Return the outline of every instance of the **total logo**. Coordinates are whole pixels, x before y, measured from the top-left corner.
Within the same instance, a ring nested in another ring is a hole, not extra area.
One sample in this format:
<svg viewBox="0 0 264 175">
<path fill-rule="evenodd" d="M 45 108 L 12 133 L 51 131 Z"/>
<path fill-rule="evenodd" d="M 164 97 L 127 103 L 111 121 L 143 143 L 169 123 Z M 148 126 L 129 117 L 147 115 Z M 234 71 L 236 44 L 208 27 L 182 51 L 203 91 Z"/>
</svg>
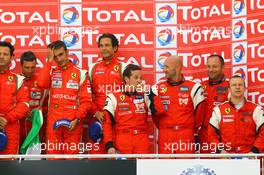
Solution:
<svg viewBox="0 0 264 175">
<path fill-rule="evenodd" d="M 250 57 L 253 59 L 257 59 L 255 58 L 259 59 L 263 59 L 264 57 L 264 45 L 262 45 L 259 43 L 250 43 L 252 44 L 248 44 L 248 47 L 250 54 L 251 52 Z"/>
<path fill-rule="evenodd" d="M 168 57 L 172 55 L 176 55 L 176 51 L 174 50 L 167 50 L 169 51 L 165 50 L 167 51 L 156 51 L 156 72 L 160 72 L 163 71 L 164 67 L 164 62 Z"/>
<path fill-rule="evenodd" d="M 154 66 L 153 63 L 148 63 L 149 61 L 151 62 L 151 60 L 146 58 L 146 56 L 140 56 L 136 57 L 130 56 L 129 55 L 125 57 L 123 55 L 122 57 L 120 56 L 116 57 L 122 62 L 123 62 L 139 65 L 144 69 L 149 69 L 153 70 Z M 95 62 L 99 60 L 102 60 L 100 59 L 98 54 L 83 54 L 82 57 L 83 59 L 87 59 L 88 61 L 88 67 L 92 67 L 90 66 Z"/>
<path fill-rule="evenodd" d="M 246 64 L 247 62 L 247 43 L 245 42 L 241 43 L 238 43 L 232 44 L 232 61 L 233 65 L 242 64 Z"/>
<path fill-rule="evenodd" d="M 161 4 L 157 3 L 156 6 L 156 16 L 157 16 L 156 20 L 156 24 L 177 24 L 177 16 L 176 12 L 177 14 L 176 8 L 177 10 L 177 5 L 175 3 Z"/>
<path fill-rule="evenodd" d="M 238 67 L 233 67 L 232 74 L 233 75 L 238 75 L 242 77 L 244 80 L 245 78 L 246 86 L 247 84 L 247 76 L 248 78 L 247 73 L 247 67 L 245 66 L 240 66 Z"/>
<path fill-rule="evenodd" d="M 81 26 L 82 24 L 82 16 L 81 5 L 61 5 L 61 25 L 64 26 Z"/>
<path fill-rule="evenodd" d="M 161 27 L 157 27 L 156 34 L 156 47 L 159 48 L 175 48 L 177 47 L 176 38 L 176 27 L 169 27 L 165 28 Z"/>
<path fill-rule="evenodd" d="M 249 68 L 248 67 L 249 78 L 250 76 L 250 81 L 254 83 L 259 83 L 263 84 L 264 80 L 264 71 L 263 67 L 260 67 L 260 65 L 255 67 Z"/>
<path fill-rule="evenodd" d="M 233 67 L 232 70 L 232 75 L 238 75 L 244 79 L 245 80 L 245 84 L 247 88 L 248 86 L 248 73 L 247 73 L 248 71 L 247 66 L 241 66 L 237 67 Z M 247 92 L 245 92 L 245 94 L 246 96 Z"/>
<path fill-rule="evenodd" d="M 248 20 L 247 21 L 248 25 L 249 23 L 249 29 L 247 29 L 251 32 L 250 33 L 255 35 L 258 34 L 264 34 L 264 22 L 263 20 L 255 19 L 250 19 Z"/>
<path fill-rule="evenodd" d="M 197 20 L 201 19 L 202 18 L 212 18 L 218 16 L 230 15 L 231 13 L 230 11 L 226 10 L 225 4 L 223 2 L 219 8 L 217 5 L 208 6 L 204 6 L 196 8 L 193 8 L 193 6 L 178 6 L 178 10 L 181 10 L 183 16 L 181 17 L 184 21 Z"/>
<path fill-rule="evenodd" d="M 3 41 L 8 41 L 12 43 L 12 45 L 15 45 L 23 47 L 26 46 L 44 46 L 51 42 L 51 37 L 50 35 L 46 35 L 43 37 L 41 37 L 37 35 L 29 36 L 31 35 L 5 35 L 5 34 L 0 32 L 0 40 Z"/>
<path fill-rule="evenodd" d="M 22 11 L 13 12 L 9 11 L 3 11 L 6 9 L 1 9 L 0 7 L 0 24 L 5 24 L 20 23 L 24 24 L 41 23 L 56 23 L 59 21 L 56 19 L 52 19 L 51 17 L 52 15 L 50 11 L 47 11 L 43 14 L 39 12 L 35 11 L 36 12 Z"/>
<path fill-rule="evenodd" d="M 144 45 L 148 46 L 153 45 L 153 38 L 148 32 L 144 33 L 138 33 L 137 31 L 134 33 L 114 33 L 114 34 L 118 40 L 120 45 L 133 45 L 140 46 Z M 87 44 L 93 46 L 100 36 L 100 34 L 94 33 L 87 33 Z"/>
<path fill-rule="evenodd" d="M 178 51 L 177 55 L 182 58 L 183 67 L 188 68 L 188 69 L 192 67 L 197 68 L 202 66 L 203 69 L 206 64 L 207 64 L 207 60 L 209 56 L 213 54 L 214 53 L 207 53 L 197 54 L 199 53 L 194 54 L 193 52 L 182 52 Z M 224 62 L 227 63 L 231 62 L 231 59 L 227 59 L 225 55 L 225 51 L 218 51 L 218 55 L 219 54 L 224 58 Z"/>
<path fill-rule="evenodd" d="M 77 27 L 75 30 L 70 30 L 66 32 L 61 34 L 61 38 L 64 43 L 65 43 L 68 48 L 73 49 L 81 49 L 82 47 L 82 42 L 81 38 L 78 33 L 80 33 L 80 30 L 79 32 Z"/>
<path fill-rule="evenodd" d="M 70 51 L 68 56 L 70 60 L 71 60 L 73 64 L 80 68 L 82 68 L 82 52 L 80 51 Z"/>
<path fill-rule="evenodd" d="M 235 41 L 239 40 L 243 40 L 247 39 L 246 21 L 246 18 L 239 18 L 241 19 L 236 19 L 232 21 L 233 26 L 232 29 L 232 40 Z"/>
<path fill-rule="evenodd" d="M 249 92 L 248 95 L 249 100 L 251 100 L 253 102 L 262 106 L 264 106 L 264 94 L 258 91 L 253 91 L 255 92 Z"/>
<path fill-rule="evenodd" d="M 142 21 L 149 22 L 153 21 L 153 18 L 151 17 L 147 17 L 146 12 L 146 10 L 140 10 L 140 12 L 138 13 L 134 10 L 124 11 L 126 10 L 121 9 L 117 9 L 109 11 L 110 10 L 99 10 L 99 8 L 94 7 L 90 7 L 88 8 L 83 8 L 83 13 L 87 14 L 85 19 L 89 21 L 87 22 L 96 22 L 94 21 L 101 22 L 108 22 L 113 21 L 118 22 L 137 21 Z"/>
<path fill-rule="evenodd" d="M 250 0 L 250 9 L 253 10 L 258 9 L 262 9 L 260 10 L 264 9 L 264 5 L 263 0 Z"/>
<path fill-rule="evenodd" d="M 246 1 L 244 0 L 232 0 L 232 16 L 235 17 L 242 16 L 246 15 L 247 11 L 246 13 L 246 6 L 247 8 L 246 3 Z"/>
<path fill-rule="evenodd" d="M 189 30 L 185 30 L 185 31 L 179 34 L 182 35 L 178 38 L 182 38 L 181 39 L 184 44 L 194 43 L 192 44 L 198 44 L 202 42 L 212 42 L 214 40 L 220 40 L 227 39 L 231 38 L 231 33 L 232 29 L 228 27 L 225 30 L 225 28 L 220 26 L 218 29 L 214 28 L 214 29 L 210 31 L 208 28 L 204 28 L 198 31 L 190 32 L 187 31 Z M 210 43 L 206 43 L 208 44 Z"/>
</svg>

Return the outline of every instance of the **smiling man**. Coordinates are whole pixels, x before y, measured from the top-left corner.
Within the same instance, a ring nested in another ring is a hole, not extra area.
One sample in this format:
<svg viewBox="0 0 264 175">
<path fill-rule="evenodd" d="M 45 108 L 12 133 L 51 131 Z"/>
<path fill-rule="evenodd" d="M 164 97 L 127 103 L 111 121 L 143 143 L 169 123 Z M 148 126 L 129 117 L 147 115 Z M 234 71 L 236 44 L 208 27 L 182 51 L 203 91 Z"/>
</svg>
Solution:
<svg viewBox="0 0 264 175">
<path fill-rule="evenodd" d="M 161 105 L 164 107 L 165 113 L 161 115 L 152 118 L 159 130 L 158 135 L 158 152 L 161 154 L 171 154 L 194 153 L 196 148 L 195 143 L 195 138 L 200 130 L 204 114 L 205 103 L 204 90 L 200 84 L 185 79 L 182 73 L 182 60 L 179 56 L 173 55 L 165 59 L 164 66 L 164 71 L 166 79 L 157 83 L 156 88 L 152 88 L 153 90 L 155 102 L 154 101 L 155 106 L 158 106 L 156 99 L 160 98 L 163 104 Z M 183 148 L 179 145 L 190 145 Z"/>
<path fill-rule="evenodd" d="M 150 98 L 144 93 L 145 89 L 142 83 L 142 74 L 141 69 L 138 65 L 129 64 L 125 69 L 123 75 L 124 86 L 123 90 L 122 90 L 108 94 L 105 104 L 104 108 L 105 112 L 106 120 L 103 125 L 103 129 L 105 145 L 106 150 L 108 154 L 114 154 L 118 152 L 125 154 L 145 154 L 150 153 L 149 147 L 150 145 L 148 135 L 148 124 L 147 119 L 148 115 L 148 111 L 154 114 L 155 109 L 150 110 Z M 158 110 L 159 113 L 163 110 Z"/>
<path fill-rule="evenodd" d="M 207 66 L 208 78 L 210 79 L 201 83 L 204 89 L 206 98 L 206 109 L 205 117 L 203 123 L 202 128 L 200 132 L 199 137 L 200 144 L 205 146 L 204 147 L 202 146 L 201 153 L 209 153 L 212 151 L 207 149 L 208 141 L 208 134 L 207 136 L 209 122 L 213 109 L 215 106 L 228 100 L 228 80 L 224 74 L 224 60 L 222 56 L 216 54 L 209 56 L 207 60 Z"/>
<path fill-rule="evenodd" d="M 118 39 L 113 34 L 109 33 L 103 33 L 98 40 L 98 47 L 102 57 L 102 59 L 98 59 L 94 64 L 89 67 L 89 73 L 91 84 L 93 95 L 93 103 L 94 101 L 92 116 L 94 113 L 94 118 L 90 119 L 89 126 L 90 126 L 97 120 L 102 123 L 105 121 L 103 110 L 106 97 L 108 93 L 112 93 L 115 89 L 117 90 L 121 87 L 122 83 L 122 71 L 124 67 L 124 63 L 118 60 L 116 56 L 116 52 L 118 51 L 119 43 Z M 94 149 L 89 151 L 90 154 L 101 153 L 105 153 L 103 139 L 99 145 L 99 149 Z M 90 139 L 93 144 L 94 144 L 94 140 Z"/>
</svg>

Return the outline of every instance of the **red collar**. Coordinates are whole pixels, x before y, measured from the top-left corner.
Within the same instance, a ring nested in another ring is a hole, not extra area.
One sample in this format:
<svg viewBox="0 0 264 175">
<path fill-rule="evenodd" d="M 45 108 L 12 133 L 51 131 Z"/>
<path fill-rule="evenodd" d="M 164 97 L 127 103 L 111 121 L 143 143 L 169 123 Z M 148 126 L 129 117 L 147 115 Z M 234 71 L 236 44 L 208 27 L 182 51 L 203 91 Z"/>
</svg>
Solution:
<svg viewBox="0 0 264 175">
<path fill-rule="evenodd" d="M 167 79 L 167 83 L 172 86 L 177 86 L 185 82 L 185 79 L 182 75 L 182 79 L 179 81 L 175 82 L 169 79 Z"/>
</svg>

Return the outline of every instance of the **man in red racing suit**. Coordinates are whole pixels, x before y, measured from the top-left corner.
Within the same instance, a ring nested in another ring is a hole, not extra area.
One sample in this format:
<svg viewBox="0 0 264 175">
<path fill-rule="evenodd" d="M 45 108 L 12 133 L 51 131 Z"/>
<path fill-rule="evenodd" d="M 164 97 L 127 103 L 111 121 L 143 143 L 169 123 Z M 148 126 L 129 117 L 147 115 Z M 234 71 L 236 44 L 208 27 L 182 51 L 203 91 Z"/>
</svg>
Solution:
<svg viewBox="0 0 264 175">
<path fill-rule="evenodd" d="M 194 153 L 196 149 L 195 138 L 199 132 L 203 120 L 204 114 L 204 102 L 205 98 L 204 95 L 204 91 L 200 84 L 185 80 L 181 73 L 182 64 L 181 59 L 177 56 L 171 56 L 166 59 L 164 66 L 164 70 L 167 81 L 163 81 L 159 82 L 156 86 L 152 88 L 155 95 L 153 99 L 160 98 L 164 106 L 165 114 L 153 117 L 154 122 L 158 129 L 158 152 L 161 154 L 190 153 Z"/>
<path fill-rule="evenodd" d="M 103 129 L 105 144 L 106 149 L 107 153 L 112 154 L 119 152 L 122 154 L 145 154 L 150 153 L 149 146 L 150 146 L 148 130 L 148 121 L 147 123 L 148 112 L 152 113 L 153 115 L 157 112 L 162 112 L 163 108 L 159 109 L 151 108 L 151 103 L 153 103 L 144 91 L 144 86 L 141 86 L 142 82 L 141 77 L 141 69 L 138 65 L 129 64 L 125 69 L 123 75 L 125 83 L 124 90 L 122 90 L 108 94 L 105 104 L 104 110 L 105 110 L 106 121 L 103 125 Z"/>
<path fill-rule="evenodd" d="M 38 80 L 38 85 L 43 88 L 49 88 L 50 93 L 49 96 L 49 106 L 47 120 L 46 138 L 47 146 L 47 150 L 46 150 L 48 154 L 75 154 L 79 153 L 79 143 L 81 142 L 82 120 L 86 115 L 89 111 L 91 106 L 91 93 L 90 84 L 88 78 L 87 71 L 80 69 L 73 65 L 73 63 L 69 61 L 68 56 L 68 51 L 64 42 L 60 41 L 55 41 L 52 45 L 52 51 L 53 53 L 49 60 L 45 66 L 42 70 Z M 54 128 L 54 123 L 63 119 L 70 120 L 70 124 L 68 127 L 64 127 Z M 51 64 L 53 60 L 57 63 L 57 67 L 53 69 L 51 68 Z M 50 143 L 57 146 L 51 148 L 49 147 Z M 62 146 L 58 146 L 64 143 L 65 146 L 61 147 Z"/>
<path fill-rule="evenodd" d="M 224 72 L 224 60 L 221 55 L 217 55 L 216 54 L 208 57 L 207 62 L 207 68 L 209 79 L 210 80 L 204 81 L 201 83 L 203 87 L 205 92 L 206 102 L 206 111 L 205 116 L 201 130 L 199 136 L 199 141 L 201 145 L 201 153 L 209 153 L 212 151 L 208 149 L 208 143 L 209 145 L 208 138 L 208 129 L 209 121 L 212 115 L 213 109 L 215 106 L 220 104 L 228 100 L 228 79 L 225 77 Z"/>
<path fill-rule="evenodd" d="M 14 47 L 8 42 L 0 41 L 0 99 L 1 97 L 0 104 L 0 129 L 6 133 L 7 137 L 7 144 L 4 150 L 0 151 L 0 154 L 17 154 L 19 149 L 20 129 L 19 120 L 28 115 L 29 109 L 29 105 L 28 103 L 29 99 L 29 95 L 28 88 L 23 85 L 23 81 L 24 77 L 13 73 L 9 70 L 9 66 L 10 62 L 13 57 Z"/>
<path fill-rule="evenodd" d="M 251 102 L 245 99 L 244 95 L 245 89 L 245 84 L 244 79 L 237 75 L 234 75 L 230 80 L 229 84 L 230 100 L 220 105 L 215 107 L 213 111 L 208 130 L 208 134 L 209 140 L 211 144 L 215 144 L 215 152 L 226 154 L 227 153 L 259 153 L 264 151 L 264 112 L 262 107 Z"/>
<path fill-rule="evenodd" d="M 93 96 L 93 109 L 91 113 L 95 117 L 89 119 L 89 126 L 97 120 L 102 123 L 104 122 L 105 118 L 103 115 L 103 110 L 107 94 L 112 92 L 117 91 L 121 88 L 122 84 L 122 71 L 124 67 L 124 63 L 120 62 L 115 56 L 115 53 L 118 49 L 118 41 L 116 37 L 112 34 L 108 33 L 103 33 L 99 38 L 98 42 L 98 46 L 103 58 L 98 60 L 90 67 L 89 72 Z M 104 136 L 101 141 L 98 145 L 98 149 L 93 149 L 89 150 L 89 154 L 101 154 L 105 153 L 104 144 Z M 91 139 L 90 138 L 90 143 L 95 144 Z"/>
<path fill-rule="evenodd" d="M 48 91 L 42 88 L 38 87 L 37 83 L 37 79 L 39 71 L 36 70 L 36 63 L 37 65 L 36 57 L 34 53 L 30 51 L 27 51 L 22 54 L 20 58 L 21 68 L 22 75 L 25 77 L 24 80 L 24 85 L 28 87 L 29 91 L 29 100 L 30 110 L 37 109 L 41 110 L 43 117 L 45 117 L 47 113 L 48 98 Z M 20 143 L 24 143 L 23 142 L 30 130 L 32 126 L 32 125 L 31 121 L 27 118 L 23 118 L 20 122 Z M 46 126 L 45 124 L 46 122 L 44 118 L 43 123 L 43 124 L 39 132 L 40 141 L 43 142 L 45 141 L 44 136 L 45 138 L 45 132 Z"/>
</svg>

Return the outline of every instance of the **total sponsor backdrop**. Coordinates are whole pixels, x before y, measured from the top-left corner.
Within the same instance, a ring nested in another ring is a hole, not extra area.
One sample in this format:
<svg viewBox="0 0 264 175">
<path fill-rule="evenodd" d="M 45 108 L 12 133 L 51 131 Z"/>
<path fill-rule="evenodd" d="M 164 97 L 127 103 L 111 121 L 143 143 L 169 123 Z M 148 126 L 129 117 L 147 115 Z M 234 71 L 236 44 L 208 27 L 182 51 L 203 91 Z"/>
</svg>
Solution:
<svg viewBox="0 0 264 175">
<path fill-rule="evenodd" d="M 182 57 L 184 66 L 184 73 L 189 80 L 201 81 L 207 78 L 206 71 L 206 64 L 208 56 L 214 53 L 218 53 L 224 57 L 226 65 L 225 72 L 228 77 L 234 73 L 239 73 L 244 75 L 247 81 L 248 89 L 248 98 L 259 104 L 264 105 L 263 93 L 264 69 L 263 65 L 264 51 L 264 10 L 264 2 L 260 0 L 236 0 L 208 1 L 198 0 L 194 1 L 178 0 L 146 0 L 142 1 L 98 0 L 93 1 L 83 0 L 43 0 L 37 1 L 29 0 L 10 2 L 0 0 L 0 40 L 6 40 L 11 42 L 16 46 L 15 57 L 10 68 L 19 74 L 19 57 L 24 51 L 31 50 L 36 53 L 38 60 L 38 67 L 41 68 L 45 64 L 46 50 L 47 45 L 52 41 L 60 39 L 65 42 L 70 51 L 70 57 L 77 66 L 88 69 L 89 65 L 101 57 L 97 47 L 97 39 L 101 33 L 107 32 L 114 33 L 120 41 L 120 47 L 116 56 L 121 60 L 133 62 L 142 66 L 144 78 L 148 84 L 153 84 L 163 78 L 163 62 L 169 55 L 176 54 Z M 155 133 L 153 128 L 149 139 L 155 138 Z"/>
</svg>

